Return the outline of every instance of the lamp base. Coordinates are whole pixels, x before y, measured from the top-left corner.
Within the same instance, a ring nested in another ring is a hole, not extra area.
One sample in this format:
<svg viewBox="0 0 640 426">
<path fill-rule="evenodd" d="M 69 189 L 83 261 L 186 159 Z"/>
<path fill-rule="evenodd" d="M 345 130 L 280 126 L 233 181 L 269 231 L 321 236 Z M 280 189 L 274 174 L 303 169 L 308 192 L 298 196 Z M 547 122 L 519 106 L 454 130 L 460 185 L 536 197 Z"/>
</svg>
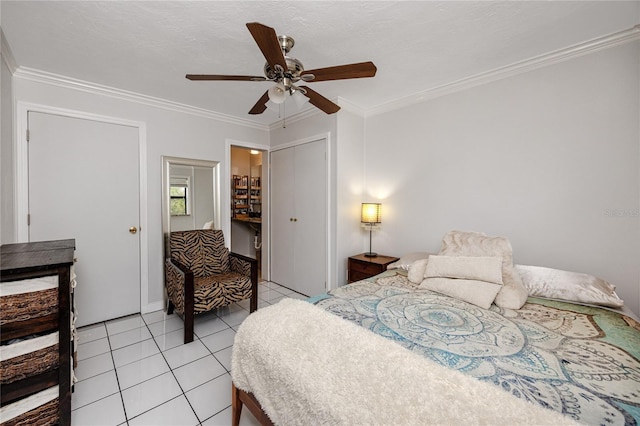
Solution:
<svg viewBox="0 0 640 426">
<path fill-rule="evenodd" d="M 364 255 L 366 257 L 377 257 L 378 254 L 374 252 L 365 252 Z"/>
</svg>

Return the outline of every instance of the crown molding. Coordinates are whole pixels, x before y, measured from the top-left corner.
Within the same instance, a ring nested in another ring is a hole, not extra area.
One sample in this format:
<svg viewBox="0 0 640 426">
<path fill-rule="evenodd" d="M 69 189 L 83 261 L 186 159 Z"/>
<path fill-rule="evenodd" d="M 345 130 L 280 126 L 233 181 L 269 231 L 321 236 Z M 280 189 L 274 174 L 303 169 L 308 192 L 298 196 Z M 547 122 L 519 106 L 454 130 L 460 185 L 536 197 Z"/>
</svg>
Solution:
<svg viewBox="0 0 640 426">
<path fill-rule="evenodd" d="M 9 44 L 0 26 L 0 36 L 1 42 L 0 51 L 3 61 L 7 66 L 11 73 L 11 74 L 15 74 L 18 67 Z"/>
<path fill-rule="evenodd" d="M 640 40 L 640 24 L 628 29 L 562 49 L 508 65 L 419 92 L 368 109 L 364 109 L 344 98 L 338 97 L 337 102 L 340 107 L 365 118 L 388 112 L 501 79 L 506 78 L 633 41 Z M 0 27 L 2 58 L 14 76 L 23 79 L 86 92 L 206 118 L 265 131 L 275 130 L 283 126 L 283 120 L 279 119 L 271 124 L 264 124 L 205 109 L 125 90 L 119 89 L 17 65 L 4 34 Z M 286 118 L 285 123 L 294 123 L 321 113 L 317 108 L 309 108 Z"/>
<path fill-rule="evenodd" d="M 640 24 L 628 29 L 571 46 L 498 68 L 413 94 L 366 110 L 365 117 L 369 117 L 402 108 L 470 88 L 513 76 L 578 57 L 633 41 L 640 40 Z"/>
<path fill-rule="evenodd" d="M 345 110 L 355 114 L 361 117 L 365 117 L 366 113 L 365 109 L 346 99 L 341 97 L 337 97 L 337 103 L 341 108 Z"/>
<path fill-rule="evenodd" d="M 216 120 L 232 124 L 239 125 L 265 131 L 270 130 L 268 125 L 262 124 L 209 110 L 142 94 L 63 76 L 56 74 L 21 66 L 15 71 L 14 76 L 20 78 L 32 81 L 109 97 L 150 106 Z"/>
</svg>

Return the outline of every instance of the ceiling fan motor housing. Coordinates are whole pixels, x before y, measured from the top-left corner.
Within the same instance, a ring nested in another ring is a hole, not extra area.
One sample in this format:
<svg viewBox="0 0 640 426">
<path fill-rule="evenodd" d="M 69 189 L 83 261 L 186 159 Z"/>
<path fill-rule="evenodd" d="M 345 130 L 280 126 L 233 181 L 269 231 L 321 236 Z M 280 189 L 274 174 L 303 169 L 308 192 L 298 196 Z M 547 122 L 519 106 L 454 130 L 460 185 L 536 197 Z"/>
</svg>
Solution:
<svg viewBox="0 0 640 426">
<path fill-rule="evenodd" d="M 295 44 L 295 40 L 292 37 L 284 35 L 278 35 L 278 40 L 280 44 L 281 49 L 282 49 L 284 54 L 288 53 Z"/>
<path fill-rule="evenodd" d="M 283 83 L 288 89 L 291 84 L 300 80 L 300 75 L 304 70 L 303 64 L 297 59 L 286 55 L 296 43 L 292 37 L 284 35 L 280 35 L 277 37 L 285 59 L 287 70 L 281 70 L 279 64 L 272 68 L 267 61 L 264 67 L 264 73 L 267 79 L 274 81 L 277 83 Z"/>
<path fill-rule="evenodd" d="M 280 82 L 283 78 L 288 78 L 294 83 L 301 79 L 300 75 L 304 71 L 304 67 L 302 63 L 298 59 L 286 56 L 285 55 L 285 59 L 287 66 L 287 70 L 283 72 L 278 72 L 278 70 L 272 68 L 269 63 L 265 63 L 264 68 L 264 73 L 267 78 L 268 79 L 276 82 Z"/>
</svg>

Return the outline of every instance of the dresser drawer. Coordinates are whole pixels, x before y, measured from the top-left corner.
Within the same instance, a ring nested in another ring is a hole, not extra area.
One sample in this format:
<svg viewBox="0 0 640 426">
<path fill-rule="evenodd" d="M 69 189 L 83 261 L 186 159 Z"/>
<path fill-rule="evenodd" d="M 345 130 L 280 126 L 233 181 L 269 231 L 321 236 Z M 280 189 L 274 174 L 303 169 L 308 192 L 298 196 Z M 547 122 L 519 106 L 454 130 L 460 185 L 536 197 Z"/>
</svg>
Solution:
<svg viewBox="0 0 640 426">
<path fill-rule="evenodd" d="M 349 283 L 353 282 L 363 280 L 377 274 L 370 274 L 362 272 L 351 270 L 349 272 Z"/>
<path fill-rule="evenodd" d="M 0 384 L 5 385 L 57 369 L 59 364 L 59 333 L 55 332 L 46 335 L 22 340 L 15 343 L 0 346 Z"/>
<path fill-rule="evenodd" d="M 2 426 L 43 425 L 55 425 L 60 424 L 59 407 L 59 386 L 56 385 L 25 398 L 11 403 L 0 408 L 0 417 Z"/>
<path fill-rule="evenodd" d="M 368 257 L 363 254 L 349 257 L 348 262 L 348 282 L 350 283 L 366 279 L 384 272 L 389 264 L 398 260 L 398 258 L 389 256 L 380 255 L 372 257 Z"/>
<path fill-rule="evenodd" d="M 0 325 L 2 342 L 27 335 L 57 328 L 57 324 L 59 304 L 58 295 L 58 275 L 30 279 L 4 282 L 0 283 Z M 28 323 L 30 327 L 24 327 Z"/>
<path fill-rule="evenodd" d="M 380 265 L 372 263 L 355 260 L 351 260 L 350 263 L 349 270 L 355 272 L 360 272 L 366 274 L 369 276 L 377 274 L 383 271 Z"/>
</svg>

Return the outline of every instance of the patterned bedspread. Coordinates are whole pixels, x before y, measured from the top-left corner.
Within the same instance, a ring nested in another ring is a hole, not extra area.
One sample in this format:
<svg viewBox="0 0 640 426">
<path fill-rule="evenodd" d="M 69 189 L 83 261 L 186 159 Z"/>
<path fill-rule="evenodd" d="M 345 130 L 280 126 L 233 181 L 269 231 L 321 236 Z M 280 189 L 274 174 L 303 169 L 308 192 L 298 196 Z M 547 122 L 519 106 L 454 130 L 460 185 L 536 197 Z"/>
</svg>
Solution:
<svg viewBox="0 0 640 426">
<path fill-rule="evenodd" d="M 633 319 L 608 310 L 561 302 L 532 298 L 519 311 L 502 309 L 494 305 L 488 310 L 428 290 L 417 290 L 403 272 L 387 271 L 379 276 L 342 287 L 312 299 L 312 303 L 336 315 L 362 326 L 434 361 L 500 387 L 513 395 L 569 415 L 580 423 L 592 425 L 640 425 L 640 325 Z"/>
</svg>

